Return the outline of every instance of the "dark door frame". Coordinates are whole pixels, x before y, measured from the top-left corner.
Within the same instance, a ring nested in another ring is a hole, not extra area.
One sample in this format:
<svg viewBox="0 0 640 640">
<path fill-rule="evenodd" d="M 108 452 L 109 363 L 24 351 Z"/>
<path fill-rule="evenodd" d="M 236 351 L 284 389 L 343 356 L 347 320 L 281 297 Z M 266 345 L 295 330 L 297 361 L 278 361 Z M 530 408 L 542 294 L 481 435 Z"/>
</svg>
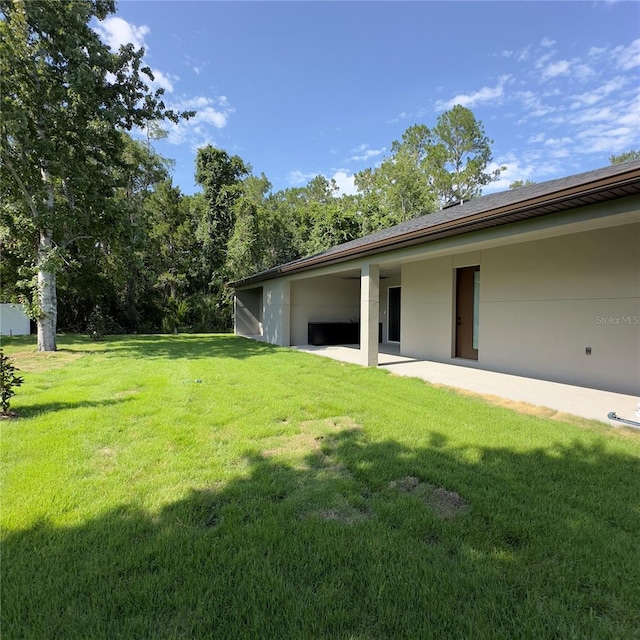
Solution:
<svg viewBox="0 0 640 640">
<path fill-rule="evenodd" d="M 392 285 L 387 288 L 387 341 L 390 343 L 400 343 L 401 333 L 401 326 L 400 322 L 401 314 L 401 285 Z M 398 306 L 397 311 L 397 339 L 395 339 L 395 334 L 392 339 L 392 324 L 391 320 L 392 316 L 390 289 L 397 289 L 400 295 L 398 297 L 397 302 Z"/>
</svg>

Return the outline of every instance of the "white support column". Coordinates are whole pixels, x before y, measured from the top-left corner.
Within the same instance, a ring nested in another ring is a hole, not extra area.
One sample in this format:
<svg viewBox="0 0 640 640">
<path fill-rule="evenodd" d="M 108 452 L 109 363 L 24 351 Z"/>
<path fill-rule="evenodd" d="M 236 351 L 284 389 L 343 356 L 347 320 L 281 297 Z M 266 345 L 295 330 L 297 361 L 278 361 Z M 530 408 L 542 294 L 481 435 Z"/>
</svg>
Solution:
<svg viewBox="0 0 640 640">
<path fill-rule="evenodd" d="M 361 364 L 368 366 L 378 366 L 379 303 L 379 265 L 365 264 L 361 270 L 361 279 L 360 348 Z"/>
</svg>

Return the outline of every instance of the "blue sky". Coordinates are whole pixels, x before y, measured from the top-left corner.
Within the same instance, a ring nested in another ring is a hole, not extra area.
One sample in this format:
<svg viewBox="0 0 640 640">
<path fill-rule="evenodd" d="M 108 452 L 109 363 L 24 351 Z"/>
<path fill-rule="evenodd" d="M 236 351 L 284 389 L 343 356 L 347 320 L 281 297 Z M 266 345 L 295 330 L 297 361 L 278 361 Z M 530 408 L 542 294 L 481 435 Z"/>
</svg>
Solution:
<svg viewBox="0 0 640 640">
<path fill-rule="evenodd" d="M 506 189 L 514 179 L 529 179 L 537 182 L 609 165 L 609 155 L 640 147 L 640 3 L 619 1 L 491 2 L 270 2 L 170 0 L 119 0 L 116 14 L 95 27 L 111 47 L 127 41 L 146 48 L 146 61 L 156 74 L 156 85 L 165 87 L 168 107 L 198 110 L 196 118 L 169 128 L 169 138 L 154 145 L 161 154 L 176 161 L 173 180 L 185 194 L 199 190 L 193 180 L 197 147 L 210 143 L 240 157 L 258 174 L 265 173 L 276 190 L 305 184 L 317 174 L 336 179 L 342 193 L 353 193 L 353 173 L 380 163 L 408 127 L 416 123 L 434 126 L 439 115 L 457 103 L 472 109 L 491 139 L 495 166 L 507 166 L 500 179 L 484 192 Z"/>
</svg>

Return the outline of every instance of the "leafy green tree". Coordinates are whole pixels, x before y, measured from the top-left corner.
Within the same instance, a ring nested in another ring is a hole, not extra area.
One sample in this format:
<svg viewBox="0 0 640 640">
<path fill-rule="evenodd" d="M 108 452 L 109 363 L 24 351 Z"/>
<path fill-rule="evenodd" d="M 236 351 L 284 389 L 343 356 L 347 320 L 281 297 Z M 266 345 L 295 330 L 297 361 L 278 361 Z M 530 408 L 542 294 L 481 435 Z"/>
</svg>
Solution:
<svg viewBox="0 0 640 640">
<path fill-rule="evenodd" d="M 226 257 L 226 247 L 235 223 L 234 204 L 242 194 L 242 178 L 250 174 L 250 167 L 238 156 L 229 156 L 225 151 L 209 145 L 197 150 L 195 181 L 203 188 L 203 193 L 208 205 L 207 210 L 198 228 L 198 234 L 203 246 L 203 258 L 214 272 L 224 265 Z"/>
<path fill-rule="evenodd" d="M 611 155 L 609 158 L 610 164 L 613 165 L 619 164 L 627 162 L 640 160 L 640 150 L 630 150 L 617 155 Z"/>
<path fill-rule="evenodd" d="M 227 244 L 227 254 L 225 266 L 226 278 L 231 281 L 241 279 L 265 268 L 265 248 L 267 244 L 266 240 L 269 236 L 270 221 L 266 204 L 272 185 L 263 173 L 259 177 L 251 175 L 247 176 L 242 182 L 242 192 L 234 205 L 234 215 L 235 223 Z"/>
<path fill-rule="evenodd" d="M 152 223 L 146 210 L 146 202 L 166 177 L 170 163 L 142 142 L 123 133 L 123 152 L 120 165 L 113 169 L 114 188 L 111 196 L 105 203 L 105 211 L 109 213 L 110 225 L 97 225 L 93 232 L 78 239 L 68 247 L 65 253 L 66 266 L 57 275 L 57 289 L 59 302 L 58 325 L 62 330 L 84 332 L 91 324 L 91 332 L 101 333 L 133 331 L 149 330 L 160 321 L 160 293 L 155 288 L 155 272 L 151 264 L 159 252 L 150 233 Z"/>
<path fill-rule="evenodd" d="M 231 156 L 225 151 L 209 145 L 198 150 L 196 161 L 196 181 L 203 189 L 203 195 L 207 205 L 198 224 L 196 235 L 201 244 L 201 267 L 203 272 L 208 274 L 207 292 L 214 296 L 222 307 L 222 314 L 227 318 L 226 322 L 230 327 L 231 317 L 230 297 L 227 291 L 227 273 L 226 269 L 228 244 L 234 229 L 237 213 L 236 203 L 243 195 L 242 179 L 250 174 L 251 168 L 237 155 Z"/>
<path fill-rule="evenodd" d="M 514 189 L 526 186 L 534 185 L 535 183 L 536 182 L 528 179 L 526 180 L 516 180 L 511 183 L 510 182 L 509 189 Z"/>
<path fill-rule="evenodd" d="M 9 0 L 0 0 L 0 76 L 2 80 L 2 121 L 0 125 L 0 176 L 3 187 L 3 202 L 17 214 L 5 213 L 23 236 L 32 238 L 30 253 L 21 256 L 24 266 L 32 266 L 38 278 L 33 307 L 37 314 L 39 350 L 54 351 L 57 320 L 57 274 L 65 268 L 68 249 L 81 238 L 92 237 L 101 229 L 112 227 L 117 210 L 109 205 L 116 179 L 114 168 L 122 162 L 123 146 L 121 131 L 169 118 L 174 121 L 190 113 L 178 114 L 166 109 L 161 97 L 162 90 L 151 92 L 146 82 L 154 78 L 142 61 L 144 52 L 128 44 L 113 54 L 89 25 L 93 19 L 101 20 L 116 11 L 113 0 L 76 0 L 72 2 Z"/>
<path fill-rule="evenodd" d="M 300 258 L 304 251 L 301 243 L 296 190 L 282 190 L 268 195 L 259 211 L 259 225 L 262 244 L 262 269 L 267 269 Z"/>
<path fill-rule="evenodd" d="M 491 145 L 493 141 L 486 136 L 484 126 L 475 117 L 471 110 L 456 104 L 451 110 L 440 115 L 435 126 L 429 134 L 426 162 L 430 183 L 438 195 L 441 205 L 445 206 L 473 198 L 481 194 L 482 187 L 499 177 L 502 168 L 490 172 L 486 170 L 492 159 Z"/>
<path fill-rule="evenodd" d="M 247 197 L 243 196 L 236 203 L 234 207 L 235 224 L 227 245 L 227 257 L 225 265 L 225 276 L 230 281 L 236 281 L 262 270 L 262 248 L 258 215 L 258 206 Z"/>
<path fill-rule="evenodd" d="M 358 197 L 362 220 L 361 226 L 364 233 L 387 227 L 434 211 L 440 206 L 445 206 L 480 195 L 482 187 L 500 176 L 501 169 L 487 173 L 487 167 L 492 159 L 491 147 L 492 141 L 486 136 L 483 126 L 469 109 L 457 105 L 439 117 L 433 130 L 422 124 L 411 125 L 404 133 L 401 140 L 392 142 L 391 155 L 383 160 L 379 167 L 367 169 L 355 175 L 355 183 L 360 192 Z"/>
<path fill-rule="evenodd" d="M 382 228 L 388 227 L 435 210 L 437 206 L 436 192 L 430 182 L 426 163 L 429 150 L 430 132 L 425 125 L 414 125 L 405 131 L 400 141 L 393 141 L 391 149 L 391 156 L 385 159 L 379 167 L 362 171 L 355 176 L 355 183 L 361 194 L 361 204 L 363 212 L 363 231 L 367 233 Z"/>
<path fill-rule="evenodd" d="M 346 242 L 360 236 L 360 222 L 356 211 L 344 205 L 349 201 L 337 198 L 335 202 L 326 204 L 312 203 L 307 210 L 308 219 L 311 225 L 310 232 L 305 245 L 303 254 L 312 254 L 320 252 L 338 244 Z"/>
</svg>

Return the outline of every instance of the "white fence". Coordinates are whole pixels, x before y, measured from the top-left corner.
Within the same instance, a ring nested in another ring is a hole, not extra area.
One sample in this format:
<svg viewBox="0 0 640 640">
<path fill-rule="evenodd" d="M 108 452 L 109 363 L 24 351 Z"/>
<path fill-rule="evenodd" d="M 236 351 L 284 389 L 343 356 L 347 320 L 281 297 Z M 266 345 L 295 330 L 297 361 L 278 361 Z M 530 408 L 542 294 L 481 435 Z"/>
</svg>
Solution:
<svg viewBox="0 0 640 640">
<path fill-rule="evenodd" d="M 30 335 L 30 321 L 21 305 L 15 304 L 2 303 L 0 306 L 0 335 L 12 336 L 19 335 Z"/>
</svg>

